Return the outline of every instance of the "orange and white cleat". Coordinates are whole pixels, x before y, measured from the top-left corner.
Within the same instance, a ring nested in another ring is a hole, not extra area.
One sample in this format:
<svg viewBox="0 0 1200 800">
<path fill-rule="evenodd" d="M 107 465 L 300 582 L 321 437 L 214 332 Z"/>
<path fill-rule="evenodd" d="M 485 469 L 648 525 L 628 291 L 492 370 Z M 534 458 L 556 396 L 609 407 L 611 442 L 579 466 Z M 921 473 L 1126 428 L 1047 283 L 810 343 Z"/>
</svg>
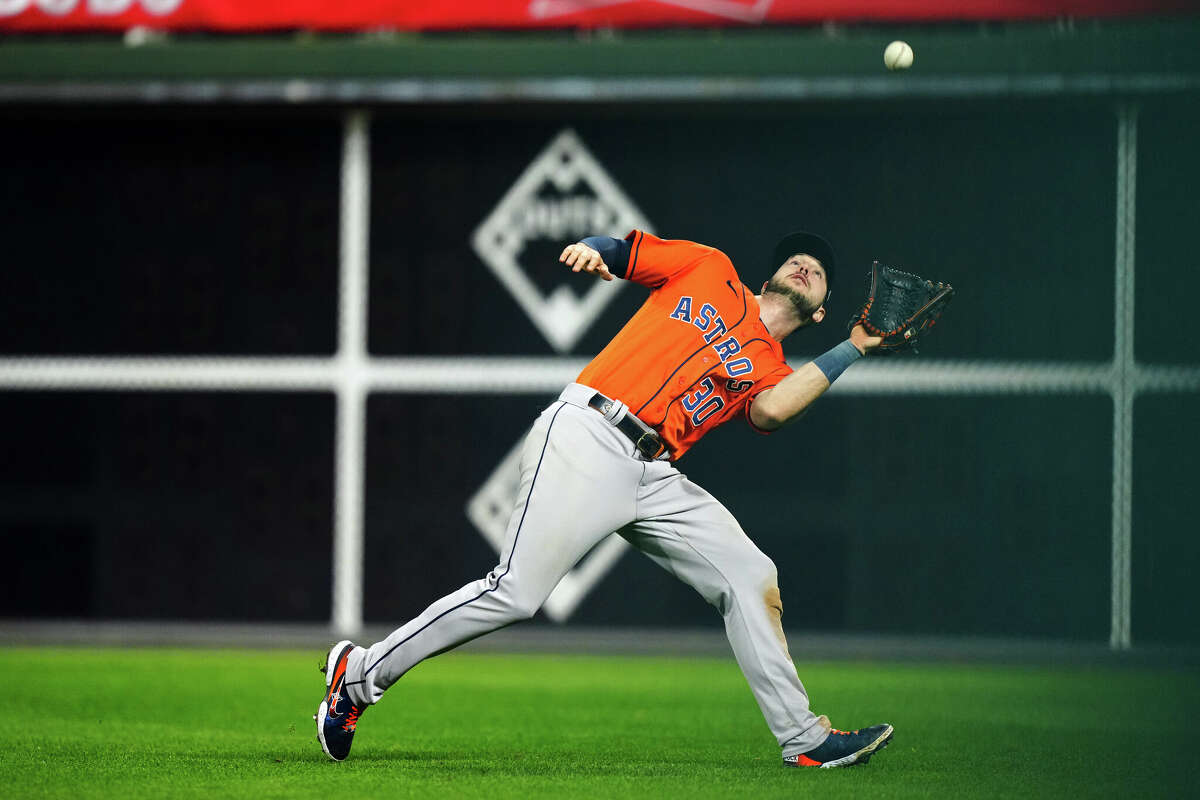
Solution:
<svg viewBox="0 0 1200 800">
<path fill-rule="evenodd" d="M 829 735 L 822 744 L 805 753 L 783 757 L 784 766 L 793 767 L 810 766 L 824 768 L 845 767 L 857 764 L 866 764 L 874 753 L 887 747 L 893 736 L 893 726 L 885 723 L 858 730 L 847 732 L 831 728 Z"/>
<path fill-rule="evenodd" d="M 344 690 L 347 660 L 355 645 L 346 639 L 332 646 L 322 670 L 325 674 L 327 691 L 314 717 L 316 722 L 317 738 L 326 754 L 335 761 L 342 761 L 348 756 L 356 729 L 357 721 L 363 710 L 355 706 Z"/>
</svg>

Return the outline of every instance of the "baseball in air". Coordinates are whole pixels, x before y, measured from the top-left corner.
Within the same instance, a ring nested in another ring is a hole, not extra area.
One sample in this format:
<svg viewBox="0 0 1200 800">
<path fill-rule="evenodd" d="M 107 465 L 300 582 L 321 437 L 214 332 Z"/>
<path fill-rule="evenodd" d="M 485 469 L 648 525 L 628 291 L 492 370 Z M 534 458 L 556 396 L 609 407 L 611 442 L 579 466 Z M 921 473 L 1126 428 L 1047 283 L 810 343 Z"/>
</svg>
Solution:
<svg viewBox="0 0 1200 800">
<path fill-rule="evenodd" d="M 901 70 L 909 68 L 912 65 L 914 57 L 913 50 L 906 42 L 897 40 L 892 42 L 885 48 L 884 55 L 884 62 L 888 70 Z"/>
</svg>

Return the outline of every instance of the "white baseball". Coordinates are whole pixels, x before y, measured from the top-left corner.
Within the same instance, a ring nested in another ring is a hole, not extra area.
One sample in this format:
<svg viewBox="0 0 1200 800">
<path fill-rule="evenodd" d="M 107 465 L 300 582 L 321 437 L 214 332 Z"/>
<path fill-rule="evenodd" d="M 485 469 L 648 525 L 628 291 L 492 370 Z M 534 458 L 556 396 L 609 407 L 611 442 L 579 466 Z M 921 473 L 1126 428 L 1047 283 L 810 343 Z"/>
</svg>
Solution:
<svg viewBox="0 0 1200 800">
<path fill-rule="evenodd" d="M 906 42 L 897 40 L 890 43 L 886 48 L 884 52 L 884 62 L 888 70 L 900 70 L 909 68 L 912 65 L 914 57 L 913 50 Z"/>
</svg>

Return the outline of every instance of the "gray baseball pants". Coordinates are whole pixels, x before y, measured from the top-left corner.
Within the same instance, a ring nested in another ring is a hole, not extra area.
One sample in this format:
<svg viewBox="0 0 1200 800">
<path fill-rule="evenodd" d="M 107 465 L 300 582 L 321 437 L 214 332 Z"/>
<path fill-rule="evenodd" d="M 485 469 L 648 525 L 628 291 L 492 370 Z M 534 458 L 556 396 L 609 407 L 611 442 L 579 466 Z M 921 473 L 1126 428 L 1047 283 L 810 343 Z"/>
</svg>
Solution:
<svg viewBox="0 0 1200 800">
<path fill-rule="evenodd" d="M 419 662 L 497 629 L 533 616 L 560 580 L 595 544 L 614 531 L 699 593 L 722 614 L 729 642 L 766 720 L 786 755 L 806 752 L 821 743 L 829 733 L 809 708 L 809 701 L 789 655 L 780 622 L 782 611 L 775 564 L 749 540 L 727 508 L 665 460 L 647 461 L 637 453 L 632 442 L 609 423 L 626 410 L 622 403 L 606 416 L 586 405 L 596 390 L 573 383 L 537 419 L 523 445 L 520 488 L 498 565 L 486 576 L 433 603 L 424 612 L 369 648 L 355 648 L 347 663 L 347 690 L 357 706 L 376 703 L 387 688 Z"/>
</svg>

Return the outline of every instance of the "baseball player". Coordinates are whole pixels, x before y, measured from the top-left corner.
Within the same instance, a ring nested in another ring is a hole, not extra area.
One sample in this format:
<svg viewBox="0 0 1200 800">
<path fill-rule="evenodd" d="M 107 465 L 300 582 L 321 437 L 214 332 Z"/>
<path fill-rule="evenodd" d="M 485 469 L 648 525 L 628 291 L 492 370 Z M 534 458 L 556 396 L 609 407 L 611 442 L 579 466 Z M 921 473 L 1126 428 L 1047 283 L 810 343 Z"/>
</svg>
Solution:
<svg viewBox="0 0 1200 800">
<path fill-rule="evenodd" d="M 823 321 L 835 262 L 833 250 L 823 238 L 806 232 L 788 235 L 774 248 L 773 274 L 757 295 L 741 281 L 730 259 L 717 249 L 688 241 L 666 240 L 635 230 L 624 239 L 592 237 L 566 247 L 558 260 L 575 271 L 636 282 L 651 289 L 648 299 L 610 343 L 536 420 L 523 445 L 520 486 L 498 565 L 488 575 L 434 602 L 424 612 L 368 648 L 343 640 L 332 647 L 326 659 L 326 691 L 315 717 L 318 738 L 325 753 L 338 762 L 348 756 L 359 716 L 415 664 L 487 633 L 533 616 L 560 580 L 592 547 L 613 531 L 696 590 L 721 613 L 735 655 L 788 766 L 838 767 L 864 762 L 891 741 L 893 727 L 886 723 L 850 732 L 833 729 L 827 717 L 814 714 L 792 662 L 780 622 L 782 607 L 775 564 L 756 547 L 727 509 L 674 465 L 706 432 L 739 415 L 757 431 L 769 434 L 803 413 L 848 366 L 881 343 L 858 324 L 845 341 L 794 372 L 785 362 L 780 341 L 797 329 Z"/>
</svg>

